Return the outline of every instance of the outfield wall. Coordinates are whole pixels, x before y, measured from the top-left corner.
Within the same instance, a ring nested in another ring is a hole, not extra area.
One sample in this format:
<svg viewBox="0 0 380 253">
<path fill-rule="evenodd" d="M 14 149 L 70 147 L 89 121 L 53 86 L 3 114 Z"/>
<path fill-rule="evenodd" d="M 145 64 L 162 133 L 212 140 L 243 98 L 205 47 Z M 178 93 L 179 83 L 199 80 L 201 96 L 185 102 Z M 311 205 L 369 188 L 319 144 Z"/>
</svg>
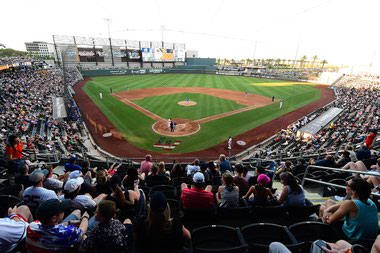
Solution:
<svg viewBox="0 0 380 253">
<path fill-rule="evenodd" d="M 108 76 L 127 75 L 138 75 L 151 74 L 174 73 L 179 73 L 200 74 L 215 74 L 216 72 L 215 70 L 207 68 L 196 69 L 180 68 L 176 69 L 168 68 L 150 68 L 146 69 L 142 68 L 144 69 L 113 69 L 91 70 L 82 70 L 81 72 L 84 77 Z"/>
</svg>

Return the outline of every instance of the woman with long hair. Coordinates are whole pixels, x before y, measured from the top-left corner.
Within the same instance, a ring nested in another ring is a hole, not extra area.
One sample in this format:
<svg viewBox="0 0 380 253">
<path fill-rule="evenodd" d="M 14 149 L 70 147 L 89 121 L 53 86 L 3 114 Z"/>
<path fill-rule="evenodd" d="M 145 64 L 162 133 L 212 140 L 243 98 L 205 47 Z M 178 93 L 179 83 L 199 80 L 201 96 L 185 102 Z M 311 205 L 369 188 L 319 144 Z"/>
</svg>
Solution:
<svg viewBox="0 0 380 253">
<path fill-rule="evenodd" d="M 304 190 L 301 185 L 300 186 L 292 173 L 288 172 L 284 172 L 280 174 L 280 178 L 281 182 L 284 186 L 284 187 L 280 195 L 277 199 L 278 204 L 282 204 L 286 206 L 304 206 L 305 204 L 305 194 Z"/>
<path fill-rule="evenodd" d="M 184 227 L 179 219 L 171 216 L 171 212 L 165 196 L 162 192 L 156 192 L 151 197 L 151 199 L 147 217 L 143 217 L 136 222 L 134 238 L 137 252 L 168 252 L 180 250 L 184 248 L 186 244 L 186 240 L 190 240 L 191 238 L 190 232 Z"/>
<path fill-rule="evenodd" d="M 218 187 L 218 191 L 215 196 L 218 203 L 220 207 L 224 207 L 228 208 L 239 207 L 239 187 L 238 187 L 234 184 L 232 175 L 228 172 L 225 172 L 222 176 L 222 181 L 223 185 Z"/>
<path fill-rule="evenodd" d="M 180 163 L 175 163 L 173 166 L 171 173 L 171 177 L 172 179 L 180 177 L 184 177 L 186 175 L 184 170 Z"/>
<path fill-rule="evenodd" d="M 273 196 L 271 190 L 267 187 L 270 182 L 270 178 L 266 175 L 264 174 L 260 174 L 257 179 L 257 184 L 254 185 L 250 187 L 249 191 L 247 193 L 243 198 L 248 200 L 250 204 L 259 205 L 263 205 L 261 206 L 267 205 L 269 200 L 273 199 Z M 251 197 L 252 193 L 253 195 L 252 199 Z"/>
</svg>

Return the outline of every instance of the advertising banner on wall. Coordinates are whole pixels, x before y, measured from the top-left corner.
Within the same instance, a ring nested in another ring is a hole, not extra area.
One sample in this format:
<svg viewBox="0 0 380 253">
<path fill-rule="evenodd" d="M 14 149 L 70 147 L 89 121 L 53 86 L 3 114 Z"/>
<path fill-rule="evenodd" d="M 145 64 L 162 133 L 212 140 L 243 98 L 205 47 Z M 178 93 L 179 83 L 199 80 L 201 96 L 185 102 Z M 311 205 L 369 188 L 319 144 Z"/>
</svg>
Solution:
<svg viewBox="0 0 380 253">
<path fill-rule="evenodd" d="M 173 49 L 158 48 L 154 48 L 153 51 L 153 61 L 161 62 L 174 61 L 174 54 Z"/>
<path fill-rule="evenodd" d="M 185 53 L 185 49 L 179 48 L 181 49 L 175 49 L 175 61 L 182 62 L 186 61 L 185 60 L 186 55 Z"/>
<path fill-rule="evenodd" d="M 149 48 L 141 48 L 142 55 L 142 59 L 144 62 L 148 62 L 152 61 L 151 49 Z"/>
</svg>

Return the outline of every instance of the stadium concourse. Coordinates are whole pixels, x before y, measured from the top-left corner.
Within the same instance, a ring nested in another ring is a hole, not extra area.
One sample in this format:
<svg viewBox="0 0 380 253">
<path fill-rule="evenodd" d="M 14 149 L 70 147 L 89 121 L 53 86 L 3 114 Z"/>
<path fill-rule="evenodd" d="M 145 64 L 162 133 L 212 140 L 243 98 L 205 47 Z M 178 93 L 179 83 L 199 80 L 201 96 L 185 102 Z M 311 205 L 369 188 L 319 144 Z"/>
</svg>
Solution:
<svg viewBox="0 0 380 253">
<path fill-rule="evenodd" d="M 334 102 L 302 118 L 255 149 L 253 155 L 240 161 L 228 160 L 223 154 L 210 161 L 199 159 L 186 163 L 165 163 L 147 154 L 143 161 L 133 161 L 114 158 L 96 159 L 93 154 L 99 154 L 91 149 L 80 114 L 72 98 L 71 89 L 82 78 L 76 69 L 67 69 L 65 79 L 60 69 L 42 69 L 37 66 L 20 64 L 18 68 L 0 73 L 1 134 L 0 235 L 0 252 L 129 252 L 269 252 L 310 252 L 323 252 L 316 240 L 323 240 L 336 250 L 327 252 L 379 252 L 378 225 L 380 174 L 377 133 L 379 121 L 378 78 L 345 77 L 333 86 L 337 97 Z M 313 136 L 296 135 L 297 131 L 332 107 L 340 108 L 344 111 Z M 63 97 L 68 116 L 63 119 L 55 118 L 53 97 Z M 16 59 L 19 64 L 32 59 Z"/>
</svg>

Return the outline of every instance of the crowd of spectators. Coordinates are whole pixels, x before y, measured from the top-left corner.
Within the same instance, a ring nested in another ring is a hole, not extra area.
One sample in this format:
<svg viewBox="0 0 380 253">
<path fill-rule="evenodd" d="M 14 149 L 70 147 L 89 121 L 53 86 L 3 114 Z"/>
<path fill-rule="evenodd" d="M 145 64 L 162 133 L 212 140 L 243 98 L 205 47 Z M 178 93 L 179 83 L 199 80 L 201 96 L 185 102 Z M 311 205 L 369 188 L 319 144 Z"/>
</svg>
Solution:
<svg viewBox="0 0 380 253">
<path fill-rule="evenodd" d="M 79 126 L 81 122 L 78 109 L 73 102 L 66 95 L 66 89 L 63 83 L 63 77 L 61 71 L 56 69 L 46 70 L 32 66 L 25 68 L 21 68 L 17 70 L 0 73 L 0 133 L 1 145 L 6 144 L 8 136 L 13 135 L 17 135 L 21 140 L 25 150 L 32 150 L 37 152 L 52 151 L 56 146 L 61 151 L 66 152 L 80 151 L 81 145 L 80 141 Z M 53 106 L 52 97 L 61 97 L 65 97 L 67 104 L 68 117 L 64 120 L 59 120 L 53 119 Z M 78 80 L 79 76 L 72 76 L 67 78 L 68 85 L 72 85 Z M 73 71 L 69 73 L 77 73 Z"/>
<path fill-rule="evenodd" d="M 332 151 L 341 150 L 346 144 L 356 146 L 364 141 L 366 137 L 378 129 L 380 123 L 379 119 L 380 113 L 379 107 L 380 89 L 380 81 L 370 81 L 361 79 L 357 77 L 349 76 L 340 80 L 334 88 L 337 96 L 334 102 L 326 106 L 288 126 L 288 128 L 278 133 L 276 137 L 267 145 L 260 148 L 257 157 L 272 157 L 299 155 L 301 151 L 303 155 L 310 154 L 314 154 L 320 151 Z M 299 130 L 331 107 L 335 107 L 343 109 L 342 113 L 332 122 L 324 127 L 316 134 L 311 137 L 304 138 L 296 134 Z"/>
</svg>

